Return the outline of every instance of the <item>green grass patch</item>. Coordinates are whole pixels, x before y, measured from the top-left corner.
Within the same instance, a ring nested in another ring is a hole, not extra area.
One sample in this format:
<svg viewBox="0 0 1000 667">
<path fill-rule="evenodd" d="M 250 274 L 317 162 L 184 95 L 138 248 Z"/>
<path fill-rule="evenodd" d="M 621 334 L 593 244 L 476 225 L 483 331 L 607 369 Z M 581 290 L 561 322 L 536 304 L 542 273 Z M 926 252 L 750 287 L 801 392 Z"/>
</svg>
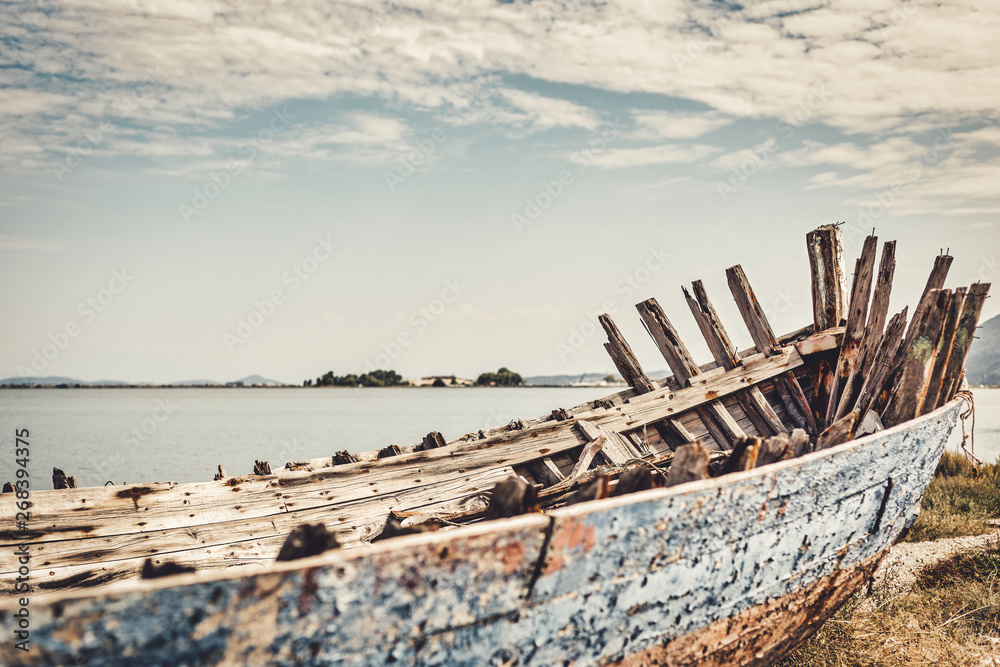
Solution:
<svg viewBox="0 0 1000 667">
<path fill-rule="evenodd" d="M 977 471 L 961 453 L 945 452 L 938 465 L 934 476 L 921 501 L 921 512 L 906 539 L 910 542 L 915 542 L 988 533 L 992 529 L 988 522 L 1000 518 L 1000 461 L 996 464 L 982 464 Z"/>
</svg>

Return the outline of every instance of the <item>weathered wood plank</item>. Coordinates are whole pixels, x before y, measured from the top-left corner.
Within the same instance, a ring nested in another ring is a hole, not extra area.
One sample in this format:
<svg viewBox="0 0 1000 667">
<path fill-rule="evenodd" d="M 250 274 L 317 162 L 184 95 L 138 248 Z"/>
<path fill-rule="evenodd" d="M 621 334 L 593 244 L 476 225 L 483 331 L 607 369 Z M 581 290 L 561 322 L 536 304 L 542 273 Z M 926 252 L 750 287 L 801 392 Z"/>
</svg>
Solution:
<svg viewBox="0 0 1000 667">
<path fill-rule="evenodd" d="M 636 305 L 647 331 L 671 369 L 674 379 L 680 387 L 688 386 L 691 377 L 700 373 L 700 369 L 693 359 L 674 327 L 657 302 L 655 298 L 651 298 Z"/>
<path fill-rule="evenodd" d="M 874 354 L 857 399 L 853 406 L 853 410 L 866 415 L 871 410 L 875 400 L 882 391 L 892 372 L 899 349 L 903 341 L 902 337 L 906 326 L 908 308 L 905 308 L 891 319 Z"/>
<path fill-rule="evenodd" d="M 932 268 L 907 330 L 905 348 L 909 349 L 916 334 L 916 329 L 923 316 L 923 312 L 935 301 L 931 291 L 942 289 L 954 258 L 946 253 L 936 257 Z"/>
<path fill-rule="evenodd" d="M 847 309 L 846 276 L 842 232 L 840 225 L 824 225 L 808 233 L 806 239 L 811 276 L 813 312 L 815 330 L 820 331 L 839 326 L 842 320 L 846 318 Z"/>
<path fill-rule="evenodd" d="M 670 487 L 689 482 L 709 478 L 708 471 L 709 453 L 698 441 L 678 447 L 664 483 L 664 487 Z"/>
<path fill-rule="evenodd" d="M 810 336 L 794 343 L 796 348 L 802 356 L 806 356 L 839 349 L 841 343 L 844 335 L 845 327 L 837 327 L 815 333 Z"/>
<path fill-rule="evenodd" d="M 866 237 L 858 263 L 848 309 L 848 318 L 825 414 L 824 426 L 828 426 L 839 418 L 838 408 L 846 409 L 851 400 L 851 391 L 848 381 L 854 374 L 861 352 L 861 348 L 866 326 L 877 248 L 877 237 L 873 236 Z M 841 392 L 846 394 L 845 400 L 841 402 Z"/>
<path fill-rule="evenodd" d="M 718 365 L 727 370 L 735 369 L 741 362 L 735 347 L 731 342 L 713 306 L 701 281 L 696 281 L 691 285 L 696 299 L 683 289 L 687 303 Z M 747 390 L 737 394 L 737 399 L 759 434 L 770 435 L 785 432 L 784 426 L 757 386 Z"/>
<path fill-rule="evenodd" d="M 762 308 L 741 266 L 736 265 L 727 269 L 727 280 L 732 294 L 743 319 L 758 351 L 768 356 L 774 355 L 779 348 L 777 340 Z"/>
<path fill-rule="evenodd" d="M 939 397 L 936 407 L 940 407 L 952 399 L 960 383 L 964 368 L 965 361 L 977 327 L 982 308 L 988 295 L 991 283 L 976 283 L 969 287 L 963 303 L 962 315 L 957 328 L 943 380 L 946 388 Z"/>
<path fill-rule="evenodd" d="M 285 537 L 296 525 L 317 521 L 325 522 L 345 547 L 355 546 L 371 538 L 384 523 L 390 512 L 423 512 L 453 513 L 469 506 L 469 500 L 486 492 L 497 482 L 515 473 L 511 466 L 501 466 L 475 472 L 433 485 L 403 490 L 390 496 L 314 507 L 262 517 L 198 526 L 186 526 L 162 530 L 138 530 L 126 534 L 33 544 L 33 575 L 37 583 L 47 590 L 57 587 L 69 577 L 91 573 L 94 584 L 102 583 L 104 568 L 128 560 L 127 567 L 107 570 L 136 573 L 141 569 L 143 559 L 151 555 L 202 568 L 225 568 L 241 563 L 273 558 Z M 17 572 L 17 556 L 13 549 L 2 549 L 0 553 L 0 594 L 11 594 L 15 579 L 3 575 Z M 80 581 L 73 585 L 82 586 L 86 582 Z"/>
<path fill-rule="evenodd" d="M 755 295 L 741 266 L 737 265 L 726 270 L 730 289 L 757 349 L 768 357 L 777 354 L 780 349 L 772 329 Z M 811 407 L 795 376 L 791 374 L 775 378 L 775 385 L 790 416 L 797 427 L 803 428 L 811 433 L 816 433 L 816 424 Z"/>
<path fill-rule="evenodd" d="M 925 414 L 935 409 L 938 405 L 945 373 L 950 359 L 962 312 L 966 295 L 966 287 L 958 287 L 952 294 L 949 311 L 942 327 L 942 331 L 936 349 L 934 363 L 927 384 L 926 395 L 919 414 Z"/>
<path fill-rule="evenodd" d="M 839 445 L 852 439 L 854 430 L 858 420 L 859 415 L 857 411 L 853 411 L 835 422 L 822 432 L 817 440 L 816 451 L 818 451 Z"/>
<path fill-rule="evenodd" d="M 599 315 L 599 320 L 608 337 L 608 342 L 605 347 L 623 378 L 637 394 L 648 393 L 656 388 L 642 369 L 631 348 L 618 329 L 608 314 Z"/>
<path fill-rule="evenodd" d="M 895 268 L 895 256 L 896 240 L 884 242 L 881 256 L 878 275 L 871 305 L 871 309 L 865 329 L 865 337 L 861 359 L 862 367 L 870 364 L 883 334 L 887 320 Z"/>
<path fill-rule="evenodd" d="M 871 311 L 864 329 L 860 353 L 848 379 L 843 388 L 835 419 L 843 417 L 856 402 L 865 380 L 872 369 L 875 353 L 883 338 L 895 266 L 895 241 L 889 241 L 884 244 L 875 290 L 872 300 Z"/>
<path fill-rule="evenodd" d="M 911 343 L 901 351 L 905 354 L 899 381 L 882 416 L 882 421 L 888 428 L 919 416 L 926 395 L 927 385 L 933 365 L 944 322 L 947 317 L 951 298 L 951 290 L 932 289 L 928 300 L 930 304 L 923 309 L 920 322 L 911 324 L 910 330 L 914 332 Z"/>
<path fill-rule="evenodd" d="M 686 288 L 682 287 L 683 294 L 691 312 L 717 364 L 729 371 L 739 365 L 740 359 L 707 294 L 702 281 L 698 280 L 692 283 L 693 298 Z"/>
</svg>

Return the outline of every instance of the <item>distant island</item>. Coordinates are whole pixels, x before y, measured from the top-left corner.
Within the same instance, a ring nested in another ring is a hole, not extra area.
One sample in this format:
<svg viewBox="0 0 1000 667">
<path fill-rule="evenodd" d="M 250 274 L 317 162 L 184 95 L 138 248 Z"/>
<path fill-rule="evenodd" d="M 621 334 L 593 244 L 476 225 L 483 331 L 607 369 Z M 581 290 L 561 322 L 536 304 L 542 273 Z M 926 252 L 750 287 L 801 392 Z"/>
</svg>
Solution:
<svg viewBox="0 0 1000 667">
<path fill-rule="evenodd" d="M 380 369 L 360 374 L 349 373 L 341 376 L 329 371 L 314 379 L 307 379 L 301 384 L 285 383 L 256 374 L 226 382 L 207 379 L 193 379 L 164 383 L 128 382 L 113 380 L 86 381 L 64 376 L 21 376 L 0 379 L 0 387 L 25 389 L 39 388 L 245 388 L 360 387 L 466 388 L 475 387 L 602 387 L 616 388 L 626 386 L 619 376 L 608 373 L 587 373 L 576 375 L 524 376 L 505 367 L 493 372 L 483 372 L 474 379 L 460 377 L 453 374 L 429 375 L 414 379 L 406 379 L 396 371 Z M 650 377 L 659 377 L 662 373 L 652 372 Z"/>
<path fill-rule="evenodd" d="M 452 375 L 426 376 L 418 380 L 407 380 L 393 370 L 384 370 L 380 369 L 359 375 L 353 374 L 338 376 L 329 371 L 315 380 L 308 379 L 303 382 L 304 387 L 389 387 L 400 386 L 423 387 L 514 386 L 522 386 L 524 382 L 521 375 L 502 366 L 497 372 L 486 372 L 479 375 L 475 382 Z"/>
<path fill-rule="evenodd" d="M 257 375 L 252 375 L 224 383 L 212 380 L 186 380 L 163 384 L 139 382 L 133 383 L 114 380 L 84 381 L 68 377 L 56 376 L 39 377 L 35 376 L 13 377 L 0 379 L 0 386 L 11 388 L 166 388 L 175 387 L 179 388 L 196 387 L 228 388 L 239 387 L 286 387 L 291 385 Z"/>
</svg>

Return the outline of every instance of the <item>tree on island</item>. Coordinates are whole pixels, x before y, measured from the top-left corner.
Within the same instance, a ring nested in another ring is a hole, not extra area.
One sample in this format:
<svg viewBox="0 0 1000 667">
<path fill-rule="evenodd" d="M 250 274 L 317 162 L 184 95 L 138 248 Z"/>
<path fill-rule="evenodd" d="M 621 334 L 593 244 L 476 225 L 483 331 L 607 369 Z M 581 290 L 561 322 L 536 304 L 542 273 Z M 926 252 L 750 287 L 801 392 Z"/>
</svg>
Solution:
<svg viewBox="0 0 1000 667">
<path fill-rule="evenodd" d="M 523 379 L 521 375 L 511 371 L 505 367 L 501 367 L 496 373 L 489 372 L 483 373 L 476 379 L 476 384 L 482 386 L 519 386 L 523 384 Z"/>
<path fill-rule="evenodd" d="M 408 384 L 403 377 L 392 370 L 387 370 L 378 369 L 361 375 L 349 374 L 342 376 L 337 376 L 331 371 L 316 379 L 311 386 L 357 386 L 372 387 L 399 386 Z M 308 380 L 306 386 L 310 386 Z"/>
</svg>

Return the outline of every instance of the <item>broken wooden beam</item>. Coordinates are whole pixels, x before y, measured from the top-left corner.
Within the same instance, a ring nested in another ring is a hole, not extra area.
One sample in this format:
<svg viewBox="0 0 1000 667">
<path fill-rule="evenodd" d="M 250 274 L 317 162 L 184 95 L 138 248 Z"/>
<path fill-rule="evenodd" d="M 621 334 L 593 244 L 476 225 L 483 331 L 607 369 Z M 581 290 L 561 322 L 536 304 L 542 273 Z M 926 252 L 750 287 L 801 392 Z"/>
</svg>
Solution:
<svg viewBox="0 0 1000 667">
<path fill-rule="evenodd" d="M 671 463 L 663 487 L 672 487 L 684 483 L 708 478 L 709 451 L 696 442 L 678 448 Z"/>
<path fill-rule="evenodd" d="M 905 309 L 893 317 L 886 328 L 874 353 L 857 398 L 852 409 L 865 416 L 873 407 L 877 399 L 882 392 L 893 371 L 900 347 L 903 342 L 903 334 L 905 330 L 908 308 Z"/>
<path fill-rule="evenodd" d="M 329 532 L 323 522 L 314 524 L 302 524 L 293 529 L 289 534 L 282 545 L 276 557 L 276 561 L 290 561 L 317 555 L 333 549 L 338 549 L 340 545 L 333 533 Z"/>
<path fill-rule="evenodd" d="M 902 359 L 902 367 L 888 404 L 881 417 L 887 428 L 915 418 L 920 414 L 926 394 L 928 380 L 932 370 L 937 348 L 951 300 L 951 290 L 932 289 L 926 306 L 923 310 L 919 322 L 911 322 L 910 330 L 913 334 L 904 345 L 901 351 Z"/>
<path fill-rule="evenodd" d="M 652 391 L 655 387 L 641 367 L 630 347 L 608 314 L 599 315 L 599 320 L 607 335 L 609 340 L 605 347 L 623 378 L 632 388 L 637 395 Z"/>
<path fill-rule="evenodd" d="M 700 375 L 701 371 L 685 346 L 671 323 L 654 298 L 636 305 L 647 331 L 668 364 L 679 387 L 690 386 L 692 378 Z M 710 433 L 723 450 L 731 449 L 734 442 L 745 434 L 724 406 L 719 401 L 713 401 L 706 405 L 699 407 L 695 410 Z"/>
<path fill-rule="evenodd" d="M 692 285 L 695 299 L 683 287 L 682 289 L 690 309 L 717 364 L 728 371 L 734 369 L 742 363 L 735 347 L 731 342 L 713 306 L 701 281 L 695 281 Z M 737 393 L 737 400 L 758 433 L 763 436 L 772 435 L 785 432 L 784 426 L 758 387 L 750 387 L 745 391 Z"/>
<path fill-rule="evenodd" d="M 729 457 L 723 465 L 720 475 L 724 475 L 736 472 L 751 470 L 756 466 L 762 440 L 755 437 L 745 437 L 738 440 L 735 444 Z"/>
<path fill-rule="evenodd" d="M 67 477 L 63 470 L 54 467 L 52 474 L 53 489 L 70 489 L 77 488 L 77 485 L 75 476 L 71 476 Z"/>
<path fill-rule="evenodd" d="M 336 452 L 332 459 L 332 465 L 334 466 L 355 463 L 359 461 L 358 457 L 345 450 Z"/>
<path fill-rule="evenodd" d="M 438 448 L 446 445 L 446 442 L 440 432 L 434 431 L 425 435 L 421 443 L 415 447 L 414 451 L 425 451 Z"/>
<path fill-rule="evenodd" d="M 906 347 L 908 349 L 916 332 L 916 328 L 921 320 L 923 313 L 933 300 L 932 291 L 942 289 L 954 258 L 946 254 L 942 254 L 936 257 L 932 268 L 906 333 Z"/>
<path fill-rule="evenodd" d="M 620 465 L 633 458 L 639 457 L 640 453 L 629 443 L 622 438 L 615 432 L 603 429 L 587 420 L 576 421 L 577 428 L 589 442 L 585 447 L 581 456 L 581 460 L 589 452 L 588 447 L 593 449 L 591 458 L 578 472 L 579 462 L 569 477 L 574 477 L 586 470 L 592 461 L 593 457 L 599 453 L 611 464 Z M 594 444 L 600 440 L 600 445 Z"/>
<path fill-rule="evenodd" d="M 839 326 L 846 317 L 847 309 L 846 278 L 842 231 L 840 225 L 823 225 L 807 234 L 806 240 L 810 265 L 814 324 L 816 332 Z"/>
<path fill-rule="evenodd" d="M 518 476 L 510 476 L 495 485 L 492 490 L 489 505 L 484 516 L 485 520 L 506 518 L 537 511 L 538 487 L 527 483 Z"/>
<path fill-rule="evenodd" d="M 741 314 L 758 351 L 769 357 L 778 354 L 780 349 L 772 329 L 757 299 L 741 266 L 737 265 L 726 270 L 728 283 Z M 795 425 L 812 433 L 816 433 L 816 424 L 811 407 L 802 389 L 793 373 L 788 373 L 774 378 L 774 383 L 790 417 Z"/>
<path fill-rule="evenodd" d="M 818 451 L 839 445 L 850 440 L 853 436 L 854 429 L 858 419 L 859 414 L 857 411 L 853 411 L 835 422 L 822 432 L 817 439 L 816 451 Z"/>
<path fill-rule="evenodd" d="M 960 287 L 955 289 L 952 295 L 949 309 L 943 325 L 941 335 L 937 347 L 933 366 L 928 379 L 926 394 L 919 414 L 925 414 L 934 410 L 938 405 L 945 374 L 953 348 L 966 296 L 966 287 Z"/>
<path fill-rule="evenodd" d="M 885 326 L 895 266 L 895 240 L 884 243 L 879 270 L 867 323 L 865 327 L 858 359 L 843 389 L 835 420 L 845 415 L 855 404 L 868 376 L 872 371 L 876 352 L 880 345 L 885 332 Z"/>
<path fill-rule="evenodd" d="M 990 283 L 975 283 L 969 287 L 964 300 L 962 314 L 957 328 L 948 362 L 942 381 L 943 387 L 935 407 L 940 407 L 954 398 L 960 384 L 966 358 L 977 327 L 982 308 L 989 293 Z"/>
<path fill-rule="evenodd" d="M 616 497 L 651 489 L 663 487 L 665 476 L 658 470 L 653 470 L 644 465 L 640 465 L 630 469 L 620 475 L 618 481 L 611 495 Z"/>
<path fill-rule="evenodd" d="M 849 386 L 849 380 L 854 376 L 861 353 L 862 344 L 868 319 L 868 309 L 874 275 L 877 246 L 877 237 L 872 235 L 865 238 L 861 256 L 858 261 L 848 308 L 848 318 L 826 409 L 823 425 L 828 426 L 839 418 L 841 410 L 845 412 L 851 401 L 852 390 Z M 841 393 L 845 393 L 845 398 L 841 402 Z"/>
<path fill-rule="evenodd" d="M 390 445 L 381 449 L 380 449 L 377 455 L 377 459 L 390 458 L 388 457 L 397 456 L 401 454 L 401 449 L 396 445 Z"/>
</svg>

